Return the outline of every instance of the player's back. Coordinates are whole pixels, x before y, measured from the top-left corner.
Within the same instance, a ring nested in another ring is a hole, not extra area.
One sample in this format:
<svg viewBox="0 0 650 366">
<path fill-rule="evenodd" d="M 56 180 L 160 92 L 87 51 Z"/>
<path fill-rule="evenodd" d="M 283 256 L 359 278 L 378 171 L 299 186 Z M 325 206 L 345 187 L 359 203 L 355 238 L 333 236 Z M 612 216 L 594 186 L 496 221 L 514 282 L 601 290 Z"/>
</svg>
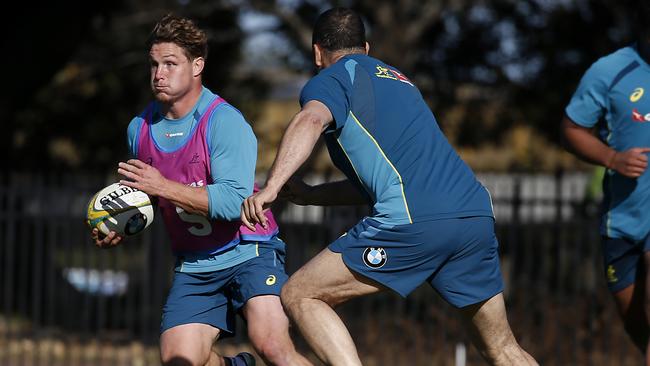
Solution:
<svg viewBox="0 0 650 366">
<path fill-rule="evenodd" d="M 476 179 L 472 171 L 458 156 L 441 131 L 433 115 L 418 90 L 409 79 L 396 69 L 374 58 L 363 55 L 348 55 L 316 76 L 304 89 L 301 103 L 313 99 L 319 100 L 328 106 L 335 120 L 335 126 L 326 132 L 326 139 L 333 161 L 351 180 L 356 181 L 368 194 L 374 205 L 373 217 L 387 224 L 400 224 L 437 219 L 472 216 L 493 216 L 488 192 Z"/>
</svg>

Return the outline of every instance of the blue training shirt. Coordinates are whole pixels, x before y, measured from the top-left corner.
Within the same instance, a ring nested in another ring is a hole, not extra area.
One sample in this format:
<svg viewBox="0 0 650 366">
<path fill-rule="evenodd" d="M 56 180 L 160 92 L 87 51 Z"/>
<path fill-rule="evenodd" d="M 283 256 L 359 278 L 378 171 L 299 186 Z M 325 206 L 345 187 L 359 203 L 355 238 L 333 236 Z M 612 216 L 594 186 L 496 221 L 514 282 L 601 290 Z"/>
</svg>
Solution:
<svg viewBox="0 0 650 366">
<path fill-rule="evenodd" d="M 213 183 L 206 186 L 209 203 L 209 216 L 213 219 L 233 221 L 240 219 L 240 208 L 244 199 L 252 194 L 257 154 L 257 141 L 252 129 L 240 112 L 231 105 L 224 103 L 215 109 L 209 121 L 206 138 L 211 161 L 211 172 Z M 204 86 L 201 95 L 194 108 L 186 115 L 178 119 L 167 119 L 158 112 L 158 104 L 154 103 L 153 123 L 151 127 L 153 138 L 158 148 L 164 151 L 173 151 L 187 142 L 198 125 L 201 116 L 216 95 Z M 183 272 L 205 272 L 228 268 L 255 257 L 258 252 L 258 244 L 243 241 L 231 250 L 215 255 L 210 255 L 185 253 L 183 262 L 176 267 Z M 130 121 L 127 132 L 127 139 L 129 150 L 132 156 L 137 156 L 137 137 L 144 119 L 140 115 Z"/>
<path fill-rule="evenodd" d="M 639 55 L 635 46 L 627 46 L 597 60 L 586 72 L 565 111 L 567 116 L 578 125 L 589 128 L 597 126 L 600 139 L 619 153 L 635 147 L 650 147 L 650 80 L 650 66 Z M 614 238 L 627 238 L 638 241 L 644 239 L 650 233 L 650 215 L 648 211 L 650 204 L 650 176 L 647 170 L 638 178 L 628 178 L 612 170 L 607 170 L 603 184 L 603 213 L 601 221 L 601 234 Z"/>
<path fill-rule="evenodd" d="M 399 225 L 422 221 L 474 216 L 493 216 L 489 193 L 477 180 L 471 170 L 456 153 L 440 129 L 430 109 L 413 83 L 395 68 L 369 56 L 356 54 L 345 56 L 333 65 L 323 70 L 306 84 L 301 93 L 300 102 L 303 106 L 311 100 L 320 101 L 328 107 L 335 121 L 325 132 L 325 140 L 333 162 L 367 197 L 373 205 L 372 218 L 385 225 Z"/>
</svg>

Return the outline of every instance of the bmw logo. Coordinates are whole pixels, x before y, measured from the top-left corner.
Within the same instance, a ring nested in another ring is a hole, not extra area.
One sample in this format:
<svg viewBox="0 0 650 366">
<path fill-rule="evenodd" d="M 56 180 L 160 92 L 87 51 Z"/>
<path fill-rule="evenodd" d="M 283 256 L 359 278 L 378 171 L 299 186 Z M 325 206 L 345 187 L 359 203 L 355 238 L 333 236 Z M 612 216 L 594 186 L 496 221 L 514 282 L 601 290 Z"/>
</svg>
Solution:
<svg viewBox="0 0 650 366">
<path fill-rule="evenodd" d="M 146 225 L 147 221 L 147 216 L 142 213 L 137 213 L 129 218 L 125 226 L 125 233 L 128 235 L 133 235 L 138 233 L 144 229 Z"/>
<path fill-rule="evenodd" d="M 364 251 L 362 256 L 364 264 L 369 267 L 375 269 L 381 268 L 385 264 L 387 260 L 387 256 L 386 252 L 383 248 L 377 247 L 367 247 Z"/>
</svg>

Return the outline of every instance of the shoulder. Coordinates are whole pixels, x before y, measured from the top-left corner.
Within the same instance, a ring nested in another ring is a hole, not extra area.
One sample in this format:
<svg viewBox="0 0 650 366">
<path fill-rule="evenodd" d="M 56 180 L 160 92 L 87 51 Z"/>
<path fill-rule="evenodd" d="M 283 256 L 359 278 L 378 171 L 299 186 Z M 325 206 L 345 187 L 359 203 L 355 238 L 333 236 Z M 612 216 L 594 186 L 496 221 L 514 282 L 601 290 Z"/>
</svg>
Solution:
<svg viewBox="0 0 650 366">
<path fill-rule="evenodd" d="M 148 111 L 153 107 L 150 103 L 140 114 L 132 118 L 128 125 L 127 130 L 128 135 L 129 137 L 133 137 L 137 134 L 145 120 L 147 114 L 151 112 Z"/>
<path fill-rule="evenodd" d="M 602 57 L 594 63 L 602 67 L 606 67 L 617 68 L 623 67 L 638 60 L 638 54 L 634 46 L 626 46 L 615 51 L 607 55 Z"/>
<path fill-rule="evenodd" d="M 356 54 L 347 56 L 343 65 L 348 73 L 353 73 L 360 70 L 364 71 L 369 74 L 380 76 L 384 73 L 388 72 L 402 74 L 397 68 L 369 55 Z"/>
<path fill-rule="evenodd" d="M 322 70 L 307 83 L 307 85 L 314 84 L 331 82 L 334 81 L 343 82 L 347 79 L 349 79 L 349 65 L 346 65 L 348 61 L 353 61 L 347 57 L 340 60 L 334 64 Z"/>
<path fill-rule="evenodd" d="M 322 70 L 308 81 L 302 89 L 301 94 L 301 99 L 313 99 L 313 95 L 321 94 L 324 92 L 331 93 L 335 91 L 348 90 L 351 83 L 349 74 L 345 67 L 345 62 L 340 61 Z"/>
<path fill-rule="evenodd" d="M 336 81 L 339 76 L 339 70 L 334 69 L 335 64 L 328 68 L 320 71 L 318 74 L 309 79 L 305 85 L 302 90 L 303 92 L 309 90 L 313 88 L 317 88 L 331 83 Z"/>
<path fill-rule="evenodd" d="M 144 117 L 140 115 L 133 117 L 129 123 L 128 128 L 128 130 L 137 129 L 141 128 L 140 127 L 144 122 Z"/>
<path fill-rule="evenodd" d="M 236 108 L 230 104 L 225 102 L 215 108 L 210 117 L 212 123 L 225 124 L 231 124 L 246 126 L 250 127 L 248 123 L 242 113 Z"/>
<path fill-rule="evenodd" d="M 632 47 L 625 47 L 600 58 L 591 65 L 585 74 L 585 78 L 599 81 L 605 83 L 609 86 L 613 82 L 623 73 L 638 66 L 636 50 Z"/>
<path fill-rule="evenodd" d="M 209 139 L 213 141 L 230 142 L 235 142 L 239 141 L 243 138 L 249 138 L 254 136 L 252 128 L 243 115 L 237 108 L 227 103 L 223 103 L 214 109 L 210 118 L 208 130 Z"/>
</svg>

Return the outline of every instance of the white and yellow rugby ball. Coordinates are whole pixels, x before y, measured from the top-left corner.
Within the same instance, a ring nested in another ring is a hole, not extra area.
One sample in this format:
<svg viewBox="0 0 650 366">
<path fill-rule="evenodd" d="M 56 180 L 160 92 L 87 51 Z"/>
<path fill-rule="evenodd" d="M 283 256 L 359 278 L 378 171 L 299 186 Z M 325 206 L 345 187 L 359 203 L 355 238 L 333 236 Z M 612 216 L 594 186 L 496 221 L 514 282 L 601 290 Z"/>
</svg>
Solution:
<svg viewBox="0 0 650 366">
<path fill-rule="evenodd" d="M 101 190 L 92 197 L 87 208 L 87 212 L 86 221 L 89 227 L 98 229 L 103 234 L 107 236 L 111 230 L 124 237 L 135 235 L 141 232 L 150 225 L 154 218 L 154 207 L 151 198 L 145 193 L 136 189 L 118 183 L 114 183 Z"/>
</svg>

